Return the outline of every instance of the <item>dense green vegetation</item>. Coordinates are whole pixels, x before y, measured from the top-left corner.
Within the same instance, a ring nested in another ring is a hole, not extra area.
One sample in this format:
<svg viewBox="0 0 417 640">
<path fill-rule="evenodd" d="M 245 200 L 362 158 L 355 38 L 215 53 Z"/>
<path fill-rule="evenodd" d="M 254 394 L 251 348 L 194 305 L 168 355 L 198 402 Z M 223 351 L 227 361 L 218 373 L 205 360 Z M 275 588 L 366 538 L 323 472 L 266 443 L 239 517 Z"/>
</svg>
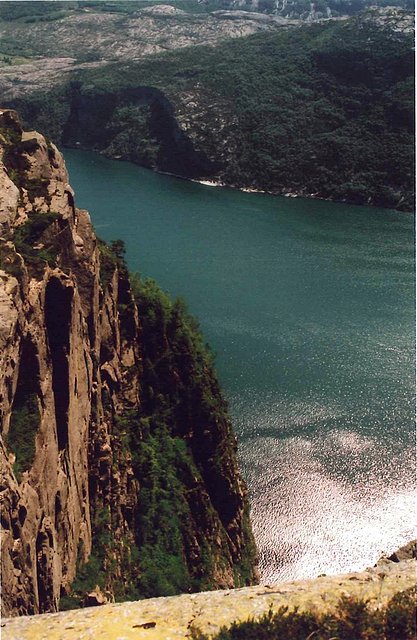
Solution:
<svg viewBox="0 0 417 640">
<path fill-rule="evenodd" d="M 17 21 L 26 23 L 45 22 L 61 19 L 75 12 L 79 13 L 85 11 L 97 13 L 108 13 L 131 14 L 141 9 L 161 4 L 161 0 L 45 0 L 3 0 L 0 4 L 0 20 L 9 21 Z M 172 6 L 191 13 L 206 13 L 218 9 L 231 8 L 229 0 L 206 0 L 202 2 L 198 0 L 167 0 L 164 4 Z M 267 10 L 267 4 L 264 9 Z"/>
<path fill-rule="evenodd" d="M 21 474 L 30 468 L 34 459 L 35 453 L 35 436 L 39 426 L 40 416 L 38 404 L 38 399 L 36 393 L 27 393 L 16 400 L 12 411 L 9 431 L 6 438 L 6 443 L 8 447 L 16 456 L 13 467 L 16 478 L 20 480 Z"/>
<path fill-rule="evenodd" d="M 234 446 L 225 402 L 222 397 L 213 373 L 213 357 L 204 343 L 195 320 L 188 314 L 183 301 L 172 302 L 153 281 L 136 280 L 135 295 L 142 323 L 141 346 L 143 368 L 141 373 L 142 389 L 142 405 L 140 414 L 124 416 L 117 426 L 128 440 L 136 477 L 141 481 L 141 496 L 138 508 L 137 533 L 136 543 L 139 550 L 139 573 L 136 589 L 143 596 L 165 595 L 211 588 L 213 572 L 221 559 L 213 554 L 210 539 L 213 535 L 214 507 L 227 528 L 227 515 L 224 510 L 234 505 L 220 504 L 216 492 L 215 477 L 228 474 L 222 463 L 226 452 L 230 461 Z M 210 475 L 210 481 L 204 483 L 212 495 L 201 498 L 206 502 L 200 512 L 195 508 L 194 495 L 202 491 L 201 480 L 207 480 Z M 236 585 L 250 583 L 252 574 L 242 572 L 243 566 L 236 565 Z M 251 568 L 255 549 L 250 547 L 252 536 L 248 531 L 246 549 L 248 564 Z M 189 551 L 194 539 L 198 539 L 199 547 L 193 552 L 199 556 L 190 561 Z M 228 553 L 226 537 L 224 553 Z"/>
<path fill-rule="evenodd" d="M 212 640 L 306 640 L 310 638 L 316 640 L 414 640 L 416 636 L 415 611 L 416 605 L 416 596 L 414 588 L 404 592 L 400 592 L 393 597 L 386 607 L 376 610 L 371 609 L 367 602 L 346 597 L 341 600 L 337 611 L 330 614 L 318 615 L 314 613 L 302 613 L 296 610 L 291 611 L 284 606 L 275 613 L 271 611 L 259 619 L 241 623 L 235 623 L 229 628 L 225 628 Z M 193 640 L 209 640 L 208 636 L 194 629 Z"/>
<path fill-rule="evenodd" d="M 55 233 L 51 231 L 50 226 L 62 221 L 62 217 L 59 213 L 46 212 L 44 213 L 32 213 L 24 223 L 16 228 L 14 233 L 13 240 L 16 250 L 24 259 L 27 267 L 35 273 L 38 272 L 43 273 L 46 264 L 52 267 L 56 266 L 59 249 Z"/>
<path fill-rule="evenodd" d="M 172 93 L 202 85 L 207 94 L 216 96 L 229 122 L 225 133 L 229 143 L 222 160 L 229 156 L 220 175 L 226 183 L 266 190 L 314 193 L 323 197 L 388 206 L 413 206 L 413 61 L 410 38 L 393 37 L 371 24 L 356 25 L 353 21 L 350 25 L 314 26 L 307 29 L 235 41 L 210 52 L 190 50 L 167 58 L 163 69 L 158 59 L 147 63 L 143 73 L 155 77 L 159 86 L 168 87 L 173 84 L 168 75 L 177 79 Z M 211 128 L 210 112 L 205 112 L 208 122 L 197 125 Z"/>
<path fill-rule="evenodd" d="M 119 156 L 147 167 L 151 167 L 156 166 L 159 148 L 159 144 L 156 138 L 152 137 L 151 110 L 149 105 L 135 105 L 123 106 L 116 108 L 109 126 L 109 133 L 111 141 L 106 151 L 109 156 Z"/>
<path fill-rule="evenodd" d="M 164 418 L 157 414 L 146 419 L 135 416 L 124 417 L 119 423 L 122 433 L 132 452 L 135 475 L 142 482 L 137 518 L 136 541 L 136 552 L 133 566 L 128 567 L 132 576 L 128 592 L 118 595 L 123 598 L 159 596 L 210 588 L 209 578 L 204 582 L 193 576 L 188 567 L 186 550 L 187 540 L 193 533 L 193 517 L 186 497 L 192 477 L 198 474 L 186 444 L 182 439 L 172 435 L 168 415 Z M 207 577 L 211 571 L 209 551 L 207 557 L 201 559 L 203 563 L 207 560 Z"/>
<path fill-rule="evenodd" d="M 181 300 L 173 301 L 151 280 L 142 280 L 137 276 L 130 276 L 141 324 L 139 344 L 142 361 L 141 370 L 133 372 L 141 381 L 141 406 L 113 416 L 112 449 L 112 470 L 117 474 L 124 465 L 130 464 L 139 485 L 139 498 L 131 519 L 131 535 L 123 543 L 123 557 L 114 566 L 114 551 L 120 558 L 120 541 L 115 541 L 112 535 L 112 508 L 93 505 L 93 551 L 87 564 L 80 565 L 70 594 L 61 599 L 61 609 L 85 605 L 85 595 L 97 585 L 103 590 L 110 589 L 118 600 L 170 595 L 213 588 L 221 570 L 233 563 L 235 586 L 252 583 L 256 551 L 247 511 L 244 517 L 241 537 L 246 547 L 241 557 L 232 557 L 226 530 L 235 513 L 236 488 L 235 445 L 225 401 L 221 394 L 213 369 L 213 357 L 203 340 L 195 320 L 190 316 Z M 100 241 L 101 281 L 104 288 L 109 285 L 116 267 L 122 280 L 129 277 L 124 259 L 124 244 L 117 240 L 109 246 Z M 129 316 L 126 303 L 119 303 L 121 332 Z M 223 541 L 220 549 L 215 543 L 216 537 Z"/>
<path fill-rule="evenodd" d="M 214 47 L 194 47 L 154 56 L 130 65 L 116 64 L 78 74 L 76 81 L 66 87 L 67 96 L 66 111 L 63 107 L 62 90 L 53 95 L 32 97 L 29 105 L 25 100 L 15 104 L 30 124 L 45 128 L 52 135 L 62 134 L 63 141 L 71 144 L 77 140 L 143 164 L 188 175 L 194 170 L 202 177 L 215 176 L 227 184 L 279 193 L 290 192 L 355 203 L 366 203 L 408 210 L 414 207 L 413 155 L 414 151 L 414 63 L 412 35 L 394 31 L 360 15 L 347 22 L 333 22 L 233 40 Z M 188 115 L 192 144 L 178 146 L 178 136 L 167 137 L 166 132 L 172 125 L 167 107 L 157 95 L 138 95 L 140 86 L 154 87 L 167 97 L 175 108 L 187 114 L 186 104 L 191 97 L 199 107 Z M 177 159 L 188 155 L 188 161 L 182 163 Z M 154 114 L 151 127 L 148 113 Z"/>
<path fill-rule="evenodd" d="M 0 3 L 0 19 L 7 21 L 20 20 L 29 23 L 39 21 L 49 21 L 59 19 L 68 15 L 68 10 L 77 8 L 78 3 L 74 1 L 42 1 L 42 0 L 34 2 L 30 0 L 16 1 L 17 0 L 8 1 L 6 0 Z"/>
</svg>

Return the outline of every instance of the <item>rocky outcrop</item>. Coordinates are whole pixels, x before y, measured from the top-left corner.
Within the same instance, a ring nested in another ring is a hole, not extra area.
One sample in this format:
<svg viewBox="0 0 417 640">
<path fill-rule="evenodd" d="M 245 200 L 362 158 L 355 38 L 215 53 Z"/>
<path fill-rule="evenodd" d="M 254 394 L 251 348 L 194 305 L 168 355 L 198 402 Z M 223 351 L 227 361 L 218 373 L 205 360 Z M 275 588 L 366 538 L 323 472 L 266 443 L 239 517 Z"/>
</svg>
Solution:
<svg viewBox="0 0 417 640">
<path fill-rule="evenodd" d="M 187 133 L 186 129 L 180 127 L 176 117 L 174 106 L 163 92 L 154 87 L 138 86 L 115 92 L 87 90 L 80 84 L 74 83 L 68 90 L 68 100 L 66 122 L 58 124 L 58 128 L 62 127 L 62 143 L 66 146 L 73 147 L 96 148 L 108 156 L 135 162 L 147 167 L 188 177 L 195 177 L 215 174 L 220 169 L 220 163 L 213 159 L 195 145 Z"/>
<path fill-rule="evenodd" d="M 223 626 L 229 627 L 233 622 L 257 618 L 271 611 L 275 613 L 286 607 L 290 610 L 297 608 L 299 612 L 310 612 L 317 615 L 335 612 L 341 598 L 358 599 L 367 603 L 371 611 L 381 610 L 394 595 L 415 587 L 415 560 L 408 559 L 398 563 L 387 561 L 363 572 L 336 576 L 324 576 L 311 580 L 240 589 L 154 599 L 120 605 L 111 604 L 81 612 L 72 612 L 12 620 L 4 620 L 4 639 L 36 640 L 47 636 L 51 640 L 70 640 L 87 637 L 90 631 L 104 640 L 111 640 L 122 637 L 128 639 L 164 640 L 168 638 L 186 638 L 199 637 L 198 630 L 211 637 Z M 390 638 L 409 638 L 394 629 L 394 633 Z"/>
<path fill-rule="evenodd" d="M 414 540 L 403 546 L 396 551 L 388 557 L 388 561 L 399 563 L 408 560 L 416 559 L 417 555 L 417 542 Z M 386 559 L 382 558 L 379 562 L 379 564 L 386 563 Z"/>
<path fill-rule="evenodd" d="M 63 159 L 56 147 L 37 132 L 23 132 L 16 113 L 3 109 L 0 113 L 1 174 L 0 207 L 0 312 L 1 496 L 3 610 L 6 615 L 30 614 L 58 610 L 60 598 L 71 593 L 75 578 L 87 568 L 93 584 L 78 584 L 78 603 L 126 596 L 133 575 L 141 577 L 141 533 L 138 518 L 147 516 L 141 503 L 142 485 L 147 485 L 146 462 L 142 462 L 142 477 L 134 463 L 135 450 L 131 448 L 132 432 L 138 444 L 146 438 L 141 426 L 142 387 L 141 320 L 125 266 L 107 246 L 98 244 L 87 212 L 76 208 Z M 210 474 L 196 461 L 194 496 L 200 510 L 195 522 L 206 520 L 217 534 L 208 532 L 205 541 L 206 578 L 211 586 L 231 586 L 255 579 L 253 541 L 247 519 L 246 491 L 239 476 L 231 431 L 227 424 L 217 432 L 217 446 L 228 452 L 220 468 L 233 498 L 232 512 L 227 523 L 211 498 Z M 203 575 L 201 532 L 195 530 L 195 559 L 185 556 L 180 559 L 191 576 Z M 243 579 L 238 563 L 244 560 L 250 568 Z M 184 457 L 192 461 L 193 454 L 185 441 Z M 129 433 L 122 420 L 134 415 Z M 230 549 L 222 553 L 223 542 Z M 204 432 L 204 424 L 194 428 Z"/>
</svg>

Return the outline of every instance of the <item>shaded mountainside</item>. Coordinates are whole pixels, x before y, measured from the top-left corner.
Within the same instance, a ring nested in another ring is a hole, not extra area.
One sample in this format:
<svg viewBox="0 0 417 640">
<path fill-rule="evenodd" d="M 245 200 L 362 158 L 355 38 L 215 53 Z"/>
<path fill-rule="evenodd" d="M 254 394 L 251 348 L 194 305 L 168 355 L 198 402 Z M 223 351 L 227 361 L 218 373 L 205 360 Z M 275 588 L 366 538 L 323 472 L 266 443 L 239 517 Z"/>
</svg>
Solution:
<svg viewBox="0 0 417 640">
<path fill-rule="evenodd" d="M 360 204 L 370 204 L 410 211 L 414 206 L 414 60 L 410 15 L 395 9 L 384 11 L 372 10 L 346 21 L 333 21 L 249 36 L 207 47 L 189 47 L 129 63 L 115 63 L 75 72 L 48 93 L 32 93 L 8 98 L 8 105 L 18 107 L 27 123 L 43 130 L 64 144 L 95 148 L 110 156 L 130 160 L 145 166 L 191 178 L 211 179 L 227 185 L 261 190 L 277 194 L 299 195 Z"/>
<path fill-rule="evenodd" d="M 154 283 L 131 277 L 127 271 L 122 243 L 116 241 L 111 247 L 97 240 L 87 212 L 76 208 L 62 156 L 52 142 L 35 132 L 23 132 L 15 112 L 3 109 L 0 113 L 1 172 L 0 177 L 0 339 L 1 449 L 2 463 L 1 498 L 3 607 L 6 615 L 45 612 L 103 602 L 251 584 L 256 580 L 256 552 L 250 525 L 246 490 L 237 466 L 235 441 L 225 403 L 214 372 L 212 357 L 203 342 L 197 326 L 180 301 L 172 302 Z"/>
</svg>

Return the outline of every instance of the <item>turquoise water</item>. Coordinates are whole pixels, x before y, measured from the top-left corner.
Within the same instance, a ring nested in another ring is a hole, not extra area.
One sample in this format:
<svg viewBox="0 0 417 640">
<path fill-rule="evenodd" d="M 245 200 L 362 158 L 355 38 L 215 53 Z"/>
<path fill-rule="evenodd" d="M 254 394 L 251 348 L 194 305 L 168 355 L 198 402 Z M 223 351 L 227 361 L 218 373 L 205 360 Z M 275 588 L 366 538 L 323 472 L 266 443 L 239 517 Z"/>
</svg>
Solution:
<svg viewBox="0 0 417 640">
<path fill-rule="evenodd" d="M 78 206 L 89 209 L 98 234 L 105 240 L 120 238 L 126 242 L 129 268 L 156 279 L 167 291 L 185 298 L 217 355 L 217 368 L 229 403 L 239 443 L 241 466 L 250 489 L 253 525 L 260 553 L 262 581 L 292 579 L 358 569 L 374 563 L 381 553 L 391 551 L 413 537 L 414 423 L 414 216 L 387 210 L 244 193 L 197 184 L 154 173 L 130 164 L 107 160 L 92 152 L 67 150 L 65 155 Z"/>
</svg>

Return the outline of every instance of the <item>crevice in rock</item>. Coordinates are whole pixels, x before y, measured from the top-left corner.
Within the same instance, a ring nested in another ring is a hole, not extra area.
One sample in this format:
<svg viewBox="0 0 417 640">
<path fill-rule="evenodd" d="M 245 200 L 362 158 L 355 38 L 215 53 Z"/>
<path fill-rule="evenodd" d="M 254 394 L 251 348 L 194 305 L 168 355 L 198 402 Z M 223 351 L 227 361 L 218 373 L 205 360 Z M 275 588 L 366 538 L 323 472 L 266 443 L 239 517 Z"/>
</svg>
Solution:
<svg viewBox="0 0 417 640">
<path fill-rule="evenodd" d="M 27 514 L 27 510 L 25 506 L 21 505 L 20 506 L 18 510 L 18 515 L 20 526 L 23 527 Z"/>
<path fill-rule="evenodd" d="M 62 509 L 61 496 L 59 491 L 58 491 L 55 498 L 55 527 L 58 532 L 59 529 Z"/>
<path fill-rule="evenodd" d="M 20 362 L 17 386 L 13 403 L 13 408 L 17 405 L 21 405 L 25 403 L 25 399 L 29 396 L 33 394 L 39 395 L 40 391 L 39 384 L 39 372 L 38 353 L 35 346 L 30 338 L 23 338 L 21 344 Z"/>
<path fill-rule="evenodd" d="M 41 613 L 54 610 L 53 599 L 52 569 L 49 556 L 50 554 L 51 539 L 46 532 L 40 531 L 37 536 L 36 541 L 37 573 L 37 583 L 39 602 L 39 609 Z"/>
<path fill-rule="evenodd" d="M 112 360 L 114 355 L 114 349 L 113 345 L 108 342 L 103 341 L 100 346 L 100 365 L 102 365 Z"/>
<path fill-rule="evenodd" d="M 28 470 L 32 465 L 35 455 L 35 440 L 40 421 L 39 404 L 40 391 L 39 378 L 39 366 L 37 349 L 30 338 L 23 338 L 21 343 L 20 362 L 17 384 L 12 406 L 9 430 L 5 439 L 8 447 L 16 456 L 14 467 L 15 475 L 19 481 L 21 472 Z M 12 387 L 10 380 L 10 392 Z"/>
<path fill-rule="evenodd" d="M 93 311 L 90 311 L 90 312 L 87 317 L 87 327 L 90 345 L 93 349 L 95 345 L 96 334 Z"/>
<path fill-rule="evenodd" d="M 68 446 L 68 414 L 70 393 L 69 380 L 69 366 L 70 334 L 72 307 L 73 291 L 72 287 L 65 287 L 58 278 L 52 277 L 47 284 L 45 300 L 45 319 L 49 346 L 52 362 L 52 384 L 54 396 L 58 446 L 61 451 Z"/>
</svg>

